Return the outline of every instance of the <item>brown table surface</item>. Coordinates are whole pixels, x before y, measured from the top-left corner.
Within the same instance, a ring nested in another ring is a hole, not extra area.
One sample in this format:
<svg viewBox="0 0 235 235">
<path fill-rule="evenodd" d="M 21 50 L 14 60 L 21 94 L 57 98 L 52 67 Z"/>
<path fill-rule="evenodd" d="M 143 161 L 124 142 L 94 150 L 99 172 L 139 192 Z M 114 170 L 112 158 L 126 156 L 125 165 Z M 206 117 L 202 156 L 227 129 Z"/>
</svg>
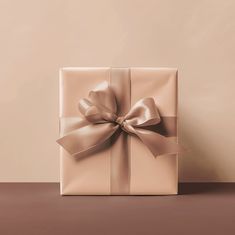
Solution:
<svg viewBox="0 0 235 235">
<path fill-rule="evenodd" d="M 180 184 L 180 194 L 176 196 L 59 196 L 59 184 L 55 183 L 0 183 L 0 235 L 16 234 L 28 235 L 46 234 L 55 235 L 65 234 L 68 235 L 72 234 L 85 235 L 89 234 L 102 235 L 140 235 L 146 235 L 150 234 L 163 235 L 173 234 L 188 235 L 214 234 L 223 235 L 235 235 L 235 183 L 190 183 Z"/>
</svg>

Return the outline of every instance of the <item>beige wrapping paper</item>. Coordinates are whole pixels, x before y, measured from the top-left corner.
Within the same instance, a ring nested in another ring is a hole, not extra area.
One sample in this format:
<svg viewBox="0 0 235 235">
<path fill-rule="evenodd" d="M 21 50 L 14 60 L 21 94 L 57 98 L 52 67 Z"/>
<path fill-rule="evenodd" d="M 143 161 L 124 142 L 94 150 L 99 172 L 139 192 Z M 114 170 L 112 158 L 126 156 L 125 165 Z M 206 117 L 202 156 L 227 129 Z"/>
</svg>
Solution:
<svg viewBox="0 0 235 235">
<path fill-rule="evenodd" d="M 61 171 L 60 179 L 61 183 L 61 195 L 68 195 L 154 195 L 177 194 L 178 177 L 177 154 L 162 155 L 154 157 L 144 144 L 139 139 L 134 136 L 127 135 L 123 132 L 118 138 L 118 141 L 111 140 L 106 143 L 98 151 L 87 156 L 76 158 L 72 156 L 65 150 L 61 147 L 60 151 Z M 123 94 L 128 97 L 125 101 L 130 100 L 130 104 L 124 102 L 126 106 L 132 106 L 139 100 L 145 97 L 153 97 L 161 116 L 173 118 L 177 121 L 177 70 L 168 68 L 121 68 L 117 69 L 107 68 L 63 68 L 60 72 L 60 135 L 62 136 L 70 131 L 70 128 L 78 127 L 77 124 L 78 117 L 84 118 L 78 110 L 79 100 L 86 97 L 91 90 L 99 84 L 105 81 L 110 82 L 110 77 L 113 77 L 114 81 L 118 81 L 119 77 L 123 80 L 122 84 L 124 87 L 118 87 L 116 93 L 121 92 L 126 89 L 130 91 Z M 175 122 L 175 137 L 167 137 L 177 142 L 177 125 Z M 119 185 L 123 178 L 128 181 L 128 185 Z M 62 120 L 64 119 L 69 120 L 70 126 L 66 125 Z M 128 111 L 128 107 L 123 107 L 123 114 Z M 129 76 L 130 85 L 127 80 L 125 76 Z M 126 154 L 123 154 L 123 146 L 126 150 Z M 125 171 L 120 171 L 119 168 L 126 168 Z M 161 131 L 164 133 L 164 124 Z"/>
</svg>

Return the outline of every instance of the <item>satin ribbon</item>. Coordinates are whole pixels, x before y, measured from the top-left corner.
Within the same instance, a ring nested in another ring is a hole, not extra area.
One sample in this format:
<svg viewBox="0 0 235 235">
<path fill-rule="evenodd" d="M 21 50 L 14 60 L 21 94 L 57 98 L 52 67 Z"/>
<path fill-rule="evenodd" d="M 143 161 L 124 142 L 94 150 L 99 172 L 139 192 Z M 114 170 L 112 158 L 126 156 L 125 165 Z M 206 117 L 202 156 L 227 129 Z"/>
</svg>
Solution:
<svg viewBox="0 0 235 235">
<path fill-rule="evenodd" d="M 125 116 L 117 116 L 117 105 L 116 98 L 112 89 L 109 85 L 107 81 L 105 81 L 97 86 L 94 90 L 90 91 L 88 98 L 81 99 L 78 107 L 84 118 L 77 123 L 78 127 L 71 131 L 61 138 L 56 141 L 73 156 L 79 157 L 89 152 L 89 153 L 95 151 L 104 143 L 108 140 L 119 130 L 121 130 L 131 135 L 138 137 L 147 147 L 155 157 L 159 155 L 168 154 L 173 154 L 179 152 L 181 148 L 176 142 L 170 140 L 166 137 L 156 132 L 152 131 L 150 127 L 157 125 L 161 122 L 161 118 L 155 102 L 153 98 L 144 98 L 138 101 L 129 111 Z"/>
</svg>

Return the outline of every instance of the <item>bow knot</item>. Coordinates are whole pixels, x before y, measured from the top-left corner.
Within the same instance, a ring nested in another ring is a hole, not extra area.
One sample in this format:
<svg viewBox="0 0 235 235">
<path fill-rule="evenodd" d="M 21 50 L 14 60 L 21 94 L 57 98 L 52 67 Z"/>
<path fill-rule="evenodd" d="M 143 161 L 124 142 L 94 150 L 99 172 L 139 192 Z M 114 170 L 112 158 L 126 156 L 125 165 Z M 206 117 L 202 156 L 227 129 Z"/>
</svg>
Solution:
<svg viewBox="0 0 235 235">
<path fill-rule="evenodd" d="M 121 117 L 117 117 L 115 121 L 115 122 L 121 126 L 122 128 L 124 121 L 125 121 L 123 116 L 119 116 Z"/>
<path fill-rule="evenodd" d="M 125 130 L 126 125 L 126 121 L 124 116 L 119 116 L 121 117 L 117 117 L 115 121 L 115 123 L 117 123 L 120 127 L 122 130 L 127 132 L 126 128 Z"/>
</svg>

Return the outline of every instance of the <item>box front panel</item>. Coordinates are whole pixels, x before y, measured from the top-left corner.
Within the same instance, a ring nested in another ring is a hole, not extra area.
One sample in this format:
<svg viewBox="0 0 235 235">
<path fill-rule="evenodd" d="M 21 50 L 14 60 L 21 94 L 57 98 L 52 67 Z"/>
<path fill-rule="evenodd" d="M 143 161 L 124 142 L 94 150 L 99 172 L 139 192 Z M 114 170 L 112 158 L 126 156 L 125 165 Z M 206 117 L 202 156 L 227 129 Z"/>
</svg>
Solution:
<svg viewBox="0 0 235 235">
<path fill-rule="evenodd" d="M 111 186 L 110 182 L 111 174 L 111 150 L 108 142 L 107 145 L 102 148 L 97 152 L 83 158 L 76 159 L 68 154 L 66 151 L 61 148 L 61 194 L 66 195 L 109 195 L 111 191 Z M 177 193 L 177 155 L 163 155 L 155 158 L 141 141 L 135 137 L 130 137 L 130 173 L 131 177 L 130 186 L 130 194 L 173 194 Z M 153 97 L 162 116 L 169 117 L 177 117 L 177 71 L 173 69 L 130 68 L 131 84 L 131 103 L 132 105 L 140 99 L 146 97 Z M 61 70 L 60 81 L 60 117 L 71 119 L 70 123 L 76 124 L 76 119 L 82 117 L 78 109 L 78 103 L 81 98 L 87 97 L 89 91 L 105 80 L 109 82 L 110 76 L 110 68 L 67 68 Z M 69 127 L 61 124 L 60 132 L 62 136 L 68 131 Z M 175 140 L 177 137 L 168 137 Z"/>
</svg>

